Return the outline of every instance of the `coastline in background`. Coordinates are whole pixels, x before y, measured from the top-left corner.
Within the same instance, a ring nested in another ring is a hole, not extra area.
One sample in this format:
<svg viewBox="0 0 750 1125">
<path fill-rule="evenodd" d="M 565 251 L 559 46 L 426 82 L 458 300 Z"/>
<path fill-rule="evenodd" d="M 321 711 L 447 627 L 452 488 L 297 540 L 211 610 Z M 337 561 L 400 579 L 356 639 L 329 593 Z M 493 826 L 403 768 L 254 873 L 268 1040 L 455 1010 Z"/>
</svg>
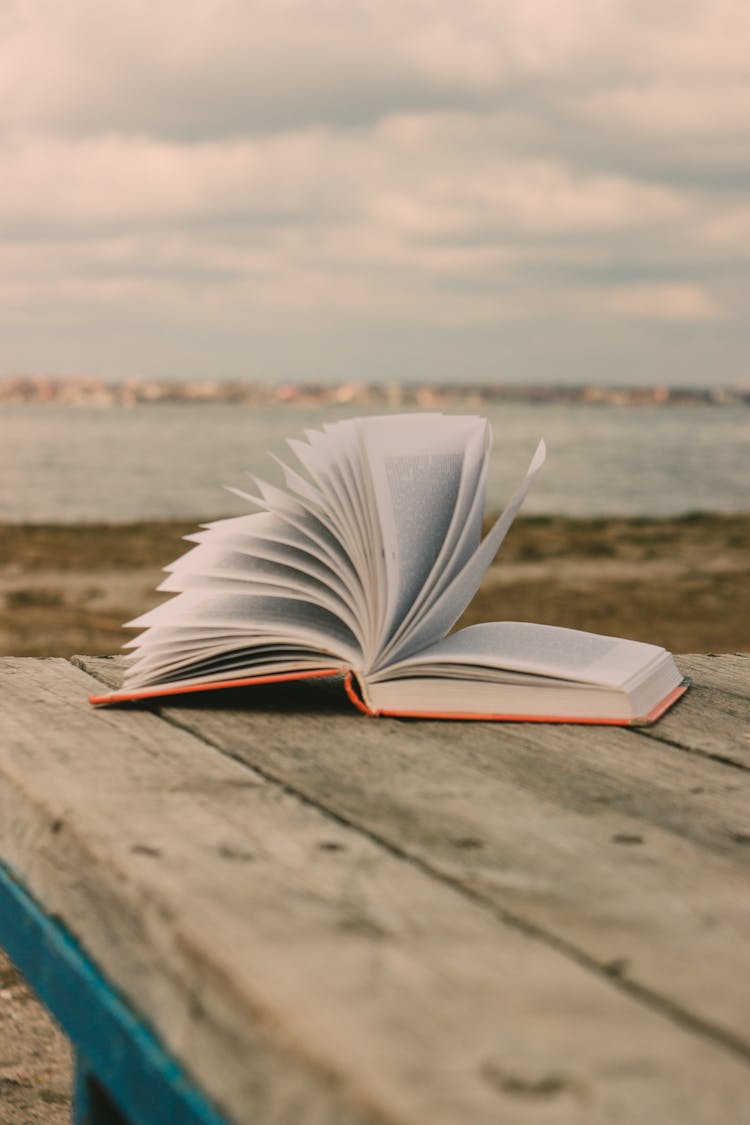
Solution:
<svg viewBox="0 0 750 1125">
<path fill-rule="evenodd" d="M 112 381 L 95 376 L 27 375 L 0 375 L 0 404 L 57 404 L 103 408 L 170 403 L 232 404 L 259 407 L 291 405 L 328 409 L 332 406 L 351 405 L 368 412 L 383 409 L 457 409 L 457 404 L 476 409 L 499 402 L 555 402 L 615 405 L 750 405 L 750 389 L 733 386 L 688 387 L 669 385 L 629 386 L 604 384 L 450 383 L 386 382 L 303 383 L 287 382 L 268 384 L 245 381 L 140 378 Z"/>
</svg>

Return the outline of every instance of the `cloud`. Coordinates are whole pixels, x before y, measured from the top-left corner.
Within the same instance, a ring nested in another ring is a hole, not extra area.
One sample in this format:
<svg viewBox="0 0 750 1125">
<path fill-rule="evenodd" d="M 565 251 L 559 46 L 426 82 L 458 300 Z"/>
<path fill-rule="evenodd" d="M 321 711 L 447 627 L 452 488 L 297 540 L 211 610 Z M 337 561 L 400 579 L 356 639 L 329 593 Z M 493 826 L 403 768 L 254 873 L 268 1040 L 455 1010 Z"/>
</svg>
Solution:
<svg viewBox="0 0 750 1125">
<path fill-rule="evenodd" d="M 112 129 L 183 140 L 217 139 L 273 131 L 331 125 L 350 128 L 370 124 L 393 112 L 447 108 L 473 108 L 486 102 L 487 94 L 475 65 L 489 54 L 472 30 L 451 19 L 425 22 L 422 4 L 325 3 L 237 2 L 150 5 L 132 1 L 126 5 L 72 1 L 65 4 L 23 5 L 0 54 L 5 122 L 80 134 Z"/>
<path fill-rule="evenodd" d="M 481 335 L 488 349 L 512 337 L 525 352 L 519 371 L 538 361 L 533 327 L 568 348 L 586 335 L 586 363 L 608 352 L 623 324 L 656 325 L 676 334 L 688 325 L 704 334 L 703 357 L 715 349 L 714 369 L 744 370 L 736 341 L 746 341 L 748 274 L 749 75 L 750 8 L 738 1 L 646 3 L 642 0 L 574 0 L 557 6 L 546 0 L 469 0 L 460 6 L 443 0 L 195 0 L 189 5 L 81 0 L 20 0 L 0 13 L 0 329 L 8 363 L 23 367 L 86 351 L 75 325 L 99 336 L 99 355 L 116 327 L 183 323 L 187 337 L 233 341 L 239 370 L 259 333 L 267 341 L 261 364 L 277 349 L 304 373 L 332 363 L 332 348 L 377 367 L 377 352 L 417 354 L 427 367 L 447 331 L 466 344 Z M 148 370 L 170 365 L 169 343 L 144 333 L 142 364 Z M 35 322 L 45 328 L 32 346 L 26 327 Z M 308 342 L 294 351 L 293 322 Z"/>
<path fill-rule="evenodd" d="M 698 286 L 685 284 L 659 284 L 640 283 L 631 285 L 611 287 L 604 295 L 604 305 L 615 314 L 630 318 L 660 321 L 699 321 L 720 319 L 721 311 L 715 300 Z"/>
<path fill-rule="evenodd" d="M 722 134 L 746 123 L 745 99 L 733 96 L 746 88 L 750 11 L 737 0 L 659 4 L 573 0 L 561 7 L 546 0 L 511 0 L 503 5 L 481 0 L 456 5 L 446 0 L 252 0 L 193 0 L 192 4 L 66 0 L 23 0 L 8 10 L 0 35 L 0 119 L 7 125 L 75 133 L 134 132 L 181 140 L 209 140 L 319 126 L 366 127 L 392 114 L 492 111 L 528 102 L 540 114 L 544 100 L 553 125 L 556 112 L 602 129 L 622 126 L 662 130 L 705 122 Z"/>
</svg>

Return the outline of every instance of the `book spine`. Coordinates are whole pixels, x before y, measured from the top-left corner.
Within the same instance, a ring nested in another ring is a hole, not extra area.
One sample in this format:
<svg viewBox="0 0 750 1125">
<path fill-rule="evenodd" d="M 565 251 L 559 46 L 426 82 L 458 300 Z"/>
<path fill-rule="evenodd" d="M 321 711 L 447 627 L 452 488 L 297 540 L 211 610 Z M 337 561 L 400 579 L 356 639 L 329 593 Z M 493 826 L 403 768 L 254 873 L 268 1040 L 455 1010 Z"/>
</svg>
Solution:
<svg viewBox="0 0 750 1125">
<path fill-rule="evenodd" d="M 366 715 L 371 717 L 375 716 L 379 713 L 371 707 L 367 698 L 363 681 L 352 671 L 348 671 L 344 680 L 344 686 L 347 696 L 356 709 Z"/>
</svg>

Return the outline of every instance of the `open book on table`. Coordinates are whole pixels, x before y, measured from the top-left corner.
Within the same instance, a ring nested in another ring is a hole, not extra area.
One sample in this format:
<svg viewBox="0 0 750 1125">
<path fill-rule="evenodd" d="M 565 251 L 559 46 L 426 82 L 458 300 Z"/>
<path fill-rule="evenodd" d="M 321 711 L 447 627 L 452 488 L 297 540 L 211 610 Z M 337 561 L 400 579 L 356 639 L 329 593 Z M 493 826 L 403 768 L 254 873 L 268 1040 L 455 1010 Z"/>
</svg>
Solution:
<svg viewBox="0 0 750 1125">
<path fill-rule="evenodd" d="M 256 480 L 256 493 L 238 492 L 259 511 L 210 523 L 186 538 L 195 545 L 169 566 L 160 590 L 177 595 L 128 624 L 144 631 L 124 647 L 133 650 L 122 689 L 90 700 L 102 704 L 251 684 L 343 674 L 351 702 L 369 714 L 458 718 L 627 723 L 654 721 L 686 688 L 670 655 L 657 646 L 542 625 L 501 621 L 449 632 L 471 600 L 503 540 L 546 454 L 541 441 L 522 483 L 487 536 L 480 537 L 491 430 L 483 417 L 417 414 L 356 419 L 329 424 L 289 443 L 296 465 L 279 464 L 285 487 Z"/>
</svg>

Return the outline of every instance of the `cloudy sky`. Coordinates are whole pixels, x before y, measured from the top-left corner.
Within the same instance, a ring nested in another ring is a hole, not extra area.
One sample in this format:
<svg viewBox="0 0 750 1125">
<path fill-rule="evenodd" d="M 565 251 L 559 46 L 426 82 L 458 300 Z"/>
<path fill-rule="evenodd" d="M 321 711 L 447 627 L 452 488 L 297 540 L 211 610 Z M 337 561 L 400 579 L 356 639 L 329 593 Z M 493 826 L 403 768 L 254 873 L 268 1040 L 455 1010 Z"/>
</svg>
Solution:
<svg viewBox="0 0 750 1125">
<path fill-rule="evenodd" d="M 280 379 L 402 379 L 747 384 L 750 335 L 750 4 L 743 0 L 210 0 L 0 0 L 0 371 Z"/>
</svg>

